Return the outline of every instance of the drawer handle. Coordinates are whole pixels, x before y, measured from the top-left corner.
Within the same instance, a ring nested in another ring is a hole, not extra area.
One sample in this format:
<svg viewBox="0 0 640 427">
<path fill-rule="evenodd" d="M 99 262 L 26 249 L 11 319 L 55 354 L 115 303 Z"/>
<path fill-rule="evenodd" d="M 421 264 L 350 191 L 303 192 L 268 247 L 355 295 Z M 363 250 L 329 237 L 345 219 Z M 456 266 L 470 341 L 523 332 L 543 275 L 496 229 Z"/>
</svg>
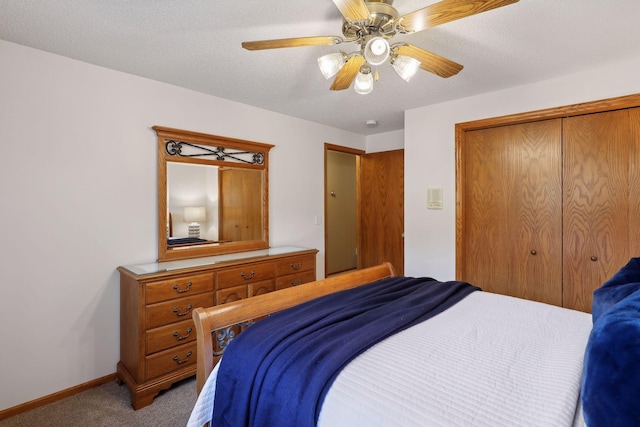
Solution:
<svg viewBox="0 0 640 427">
<path fill-rule="evenodd" d="M 243 271 L 241 274 L 242 277 L 246 280 L 251 280 L 255 276 L 255 272 L 253 269 L 248 277 Z"/>
<path fill-rule="evenodd" d="M 299 279 L 297 284 L 295 280 L 292 280 L 290 283 L 291 286 L 297 286 L 303 284 L 302 279 Z"/>
<path fill-rule="evenodd" d="M 303 263 L 301 262 L 300 261 L 297 265 L 293 263 L 290 264 L 292 265 L 290 265 L 293 270 L 300 270 L 302 267 Z"/>
<path fill-rule="evenodd" d="M 186 335 L 180 336 L 178 332 L 174 332 L 173 335 L 179 341 L 186 339 L 189 337 L 191 332 L 192 332 L 192 328 L 188 328 L 186 331 Z"/>
<path fill-rule="evenodd" d="M 590 260 L 595 262 L 596 260 L 597 262 L 598 258 L 597 256 L 592 256 L 591 255 Z"/>
<path fill-rule="evenodd" d="M 173 289 L 177 291 L 177 293 L 183 293 L 189 291 L 190 287 L 192 286 L 192 282 L 188 282 L 185 289 L 180 289 L 177 283 L 173 287 Z"/>
<path fill-rule="evenodd" d="M 190 304 L 186 307 L 186 311 L 184 312 L 179 312 L 179 310 L 177 307 L 172 310 L 178 316 L 184 316 L 188 314 L 192 308 L 192 305 Z"/>
<path fill-rule="evenodd" d="M 176 362 L 178 365 L 186 363 L 192 354 L 192 351 L 188 351 L 190 352 L 187 352 L 185 359 L 180 360 L 178 356 L 174 356 L 172 360 Z"/>
</svg>

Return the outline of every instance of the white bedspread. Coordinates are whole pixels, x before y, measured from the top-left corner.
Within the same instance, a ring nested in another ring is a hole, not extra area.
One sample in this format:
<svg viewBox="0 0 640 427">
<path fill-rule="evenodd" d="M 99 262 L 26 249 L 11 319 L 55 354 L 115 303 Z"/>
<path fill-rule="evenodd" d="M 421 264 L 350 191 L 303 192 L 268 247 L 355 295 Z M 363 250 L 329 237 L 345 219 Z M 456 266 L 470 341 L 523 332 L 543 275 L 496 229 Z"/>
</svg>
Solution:
<svg viewBox="0 0 640 427">
<path fill-rule="evenodd" d="M 589 314 L 485 292 L 475 292 L 453 307 L 429 320 L 380 342 L 351 362 L 336 379 L 325 399 L 318 422 L 319 427 L 460 426 L 489 427 L 540 426 L 549 427 L 583 425 L 579 396 L 584 351 L 592 323 Z M 201 426 L 211 419 L 215 374 L 214 370 L 197 402 L 187 426 Z"/>
</svg>

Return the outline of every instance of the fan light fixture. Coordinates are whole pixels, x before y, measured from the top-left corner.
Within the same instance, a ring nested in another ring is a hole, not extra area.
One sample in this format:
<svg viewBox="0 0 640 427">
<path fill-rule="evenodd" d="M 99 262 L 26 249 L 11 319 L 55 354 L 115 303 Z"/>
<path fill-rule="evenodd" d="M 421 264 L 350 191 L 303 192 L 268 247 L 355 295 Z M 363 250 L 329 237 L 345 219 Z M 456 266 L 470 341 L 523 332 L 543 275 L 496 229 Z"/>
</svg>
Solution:
<svg viewBox="0 0 640 427">
<path fill-rule="evenodd" d="M 373 77 L 370 66 L 366 65 L 361 67 L 355 79 L 354 85 L 354 89 L 357 93 L 365 95 L 371 93 L 373 89 Z"/>
<path fill-rule="evenodd" d="M 375 66 L 379 65 L 383 63 L 388 59 L 390 51 L 390 47 L 388 42 L 384 38 L 380 37 L 372 37 L 366 44 L 364 48 L 364 56 L 368 63 Z"/>
<path fill-rule="evenodd" d="M 377 67 L 372 74 L 371 67 L 376 67 L 388 61 L 401 78 L 407 82 L 411 80 L 419 68 L 443 78 L 454 76 L 463 69 L 462 65 L 429 51 L 405 42 L 390 44 L 389 40 L 398 35 L 407 35 L 429 29 L 446 23 L 516 3 L 520 0 L 442 0 L 401 16 L 393 6 L 394 0 L 332 0 L 343 17 L 342 36 L 316 36 L 242 42 L 242 47 L 248 50 L 257 50 L 314 46 L 331 46 L 343 43 L 357 43 L 360 49 L 350 53 L 341 52 L 322 56 L 317 60 L 322 73 L 327 79 L 336 76 L 330 88 L 333 92 L 348 89 L 355 81 L 354 88 L 358 94 L 366 94 L 371 93 L 374 81 L 379 80 Z"/>
<path fill-rule="evenodd" d="M 392 66 L 399 76 L 409 83 L 412 77 L 416 74 L 421 65 L 420 61 L 410 57 L 402 55 L 399 55 L 390 62 Z"/>
<path fill-rule="evenodd" d="M 404 45 L 401 43 L 391 46 L 383 37 L 373 37 L 363 46 L 361 52 L 355 52 L 348 54 L 341 52 L 328 54 L 318 58 L 318 65 L 324 77 L 329 79 L 338 73 L 352 58 L 358 57 L 365 62 L 359 69 L 354 81 L 354 89 L 357 93 L 365 95 L 373 92 L 374 77 L 374 73 L 372 73 L 371 66 L 377 66 L 383 64 L 387 59 L 398 75 L 404 80 L 409 82 L 421 66 L 421 62 L 413 57 L 398 54 L 398 50 Z"/>
<path fill-rule="evenodd" d="M 329 79 L 335 75 L 342 67 L 345 64 L 347 56 L 344 52 L 340 52 L 336 53 L 332 53 L 318 58 L 318 64 L 322 73 L 326 79 Z"/>
</svg>

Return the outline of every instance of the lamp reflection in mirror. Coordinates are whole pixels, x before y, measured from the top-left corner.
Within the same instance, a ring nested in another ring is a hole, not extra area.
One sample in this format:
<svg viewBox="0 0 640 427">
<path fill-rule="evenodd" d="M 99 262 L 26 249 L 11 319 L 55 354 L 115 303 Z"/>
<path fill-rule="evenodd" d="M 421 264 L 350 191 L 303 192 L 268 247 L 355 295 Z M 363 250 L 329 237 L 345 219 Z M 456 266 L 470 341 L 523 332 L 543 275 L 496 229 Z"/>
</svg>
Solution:
<svg viewBox="0 0 640 427">
<path fill-rule="evenodd" d="M 206 221 L 206 211 L 205 207 L 185 207 L 184 212 L 184 218 L 185 222 L 190 222 L 188 227 L 189 233 L 189 237 L 196 238 L 200 238 L 200 226 L 199 222 Z"/>
<path fill-rule="evenodd" d="M 355 79 L 354 85 L 354 89 L 357 93 L 365 95 L 371 93 L 373 89 L 373 76 L 371 72 L 371 68 L 367 65 L 362 66 Z"/>
<path fill-rule="evenodd" d="M 318 58 L 318 63 L 321 71 L 324 77 L 328 79 L 334 76 L 345 64 L 347 55 L 343 52 L 338 52 L 322 56 L 323 57 Z"/>
<path fill-rule="evenodd" d="M 400 77 L 409 82 L 416 73 L 420 67 L 421 62 L 414 58 L 402 55 L 399 55 L 392 59 L 391 64 L 394 69 Z"/>
</svg>

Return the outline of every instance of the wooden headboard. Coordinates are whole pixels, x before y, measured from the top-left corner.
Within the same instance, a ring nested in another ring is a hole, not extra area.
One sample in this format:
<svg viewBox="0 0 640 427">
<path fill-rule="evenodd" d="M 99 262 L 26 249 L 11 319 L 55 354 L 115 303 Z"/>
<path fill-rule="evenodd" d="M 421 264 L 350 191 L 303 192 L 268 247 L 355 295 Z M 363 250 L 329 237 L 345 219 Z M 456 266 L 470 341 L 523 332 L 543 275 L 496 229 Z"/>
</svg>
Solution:
<svg viewBox="0 0 640 427">
<path fill-rule="evenodd" d="M 299 304 L 321 296 L 363 285 L 381 279 L 396 276 L 393 266 L 388 262 L 373 267 L 357 270 L 325 279 L 221 305 L 208 308 L 198 308 L 193 311 L 192 316 L 195 323 L 197 343 L 197 393 L 201 391 L 207 378 L 220 358 L 214 356 L 213 341 L 213 333 L 244 322 L 253 320 Z"/>
</svg>

